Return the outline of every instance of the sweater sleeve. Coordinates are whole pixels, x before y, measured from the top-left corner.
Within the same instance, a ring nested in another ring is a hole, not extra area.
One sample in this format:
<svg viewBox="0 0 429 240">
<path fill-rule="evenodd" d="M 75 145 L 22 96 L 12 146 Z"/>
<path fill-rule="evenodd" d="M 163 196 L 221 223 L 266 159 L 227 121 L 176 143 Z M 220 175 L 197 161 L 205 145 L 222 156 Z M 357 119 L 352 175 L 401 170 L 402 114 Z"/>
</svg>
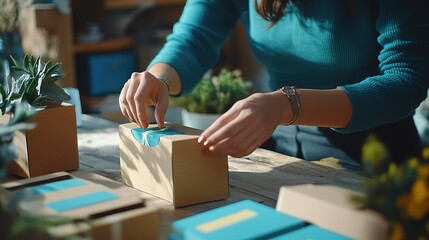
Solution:
<svg viewBox="0 0 429 240">
<path fill-rule="evenodd" d="M 235 1 L 227 0 L 188 0 L 185 6 L 179 21 L 174 25 L 172 34 L 169 35 L 166 42 L 161 50 L 151 62 L 148 68 L 154 64 L 161 62 L 166 63 L 173 67 L 178 73 L 182 84 L 182 94 L 190 92 L 209 68 L 217 62 L 220 52 L 220 48 L 234 27 L 238 18 L 238 12 L 234 4 Z"/>
<path fill-rule="evenodd" d="M 353 108 L 353 116 L 347 128 L 341 129 L 334 129 L 340 132 L 351 132 L 363 130 L 403 119 L 413 113 L 416 107 L 426 98 L 429 85 L 429 16 L 427 12 L 429 8 L 429 1 L 425 0 L 380 0 L 379 13 L 375 26 L 379 34 L 378 41 L 382 48 L 379 55 L 379 75 L 369 77 L 358 83 L 340 87 L 349 95 Z"/>
</svg>

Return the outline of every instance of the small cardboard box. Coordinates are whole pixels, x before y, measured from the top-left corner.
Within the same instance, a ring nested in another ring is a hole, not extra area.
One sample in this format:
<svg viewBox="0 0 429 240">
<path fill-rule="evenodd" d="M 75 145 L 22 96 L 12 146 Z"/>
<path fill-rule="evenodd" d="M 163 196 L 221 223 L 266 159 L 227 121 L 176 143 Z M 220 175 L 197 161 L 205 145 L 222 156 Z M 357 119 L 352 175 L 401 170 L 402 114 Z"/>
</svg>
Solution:
<svg viewBox="0 0 429 240">
<path fill-rule="evenodd" d="M 354 205 L 350 197 L 359 193 L 346 189 L 334 186 L 326 185 L 320 185 L 304 184 L 306 185 L 288 186 L 281 187 L 276 208 L 277 210 L 305 220 L 309 222 L 338 233 L 343 234 L 354 239 L 375 240 L 380 240 L 387 239 L 388 225 L 382 216 L 368 209 L 360 209 Z"/>
<path fill-rule="evenodd" d="M 173 223 L 173 232 L 170 236 L 170 239 L 175 239 L 179 240 L 184 239 L 206 240 L 229 239 L 270 239 L 283 233 L 292 231 L 298 228 L 305 226 L 305 222 L 297 218 L 279 212 L 272 208 L 250 200 L 244 200 L 192 216 L 178 220 Z"/>
<path fill-rule="evenodd" d="M 134 239 L 159 239 L 159 214 L 156 209 L 145 206 L 143 201 L 134 190 L 106 178 L 84 171 L 77 171 L 72 173 L 60 172 L 38 177 L 10 182 L 1 185 L 2 194 L 11 196 L 15 191 L 26 189 L 25 197 L 20 202 L 16 203 L 18 211 L 22 214 L 29 214 L 42 217 L 49 216 L 62 217 L 73 220 L 75 224 L 67 224 L 48 228 L 48 233 L 55 238 L 62 238 L 70 236 L 84 236 L 89 233 L 95 240 Z"/>
<path fill-rule="evenodd" d="M 145 130 L 140 128 L 134 123 L 119 125 L 120 143 L 120 161 L 122 177 L 125 184 L 145 192 L 173 203 L 175 207 L 178 207 L 227 198 L 229 193 L 228 160 L 226 155 L 222 156 L 202 153 L 202 146 L 197 141 L 201 131 L 180 125 L 171 125 L 167 128 L 176 132 L 171 135 L 155 130 L 157 125 L 151 125 Z M 146 141 L 152 137 L 160 142 L 155 143 L 156 146 L 147 146 L 140 140 Z"/>
<path fill-rule="evenodd" d="M 36 124 L 36 128 L 28 130 L 15 132 L 13 143 L 18 149 L 18 159 L 10 164 L 8 169 L 10 173 L 26 178 L 39 176 L 60 171 L 67 171 L 77 169 L 79 165 L 77 137 L 76 118 L 74 106 L 65 103 L 60 106 L 48 108 L 39 111 L 30 121 Z M 4 115 L 0 117 L 0 122 L 5 123 L 9 121 L 11 115 Z"/>
</svg>

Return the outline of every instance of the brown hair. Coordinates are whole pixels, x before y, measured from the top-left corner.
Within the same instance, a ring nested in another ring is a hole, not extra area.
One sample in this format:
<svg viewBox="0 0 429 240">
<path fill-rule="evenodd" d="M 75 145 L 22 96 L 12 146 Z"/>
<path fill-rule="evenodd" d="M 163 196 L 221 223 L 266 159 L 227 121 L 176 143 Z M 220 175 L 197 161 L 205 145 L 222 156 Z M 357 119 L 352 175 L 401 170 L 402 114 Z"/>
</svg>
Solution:
<svg viewBox="0 0 429 240">
<path fill-rule="evenodd" d="M 278 22 L 283 15 L 285 10 L 285 6 L 289 3 L 300 3 L 305 0 L 255 0 L 255 7 L 257 12 L 266 20 L 271 22 L 271 26 Z M 343 3 L 345 4 L 345 8 L 349 14 L 356 15 L 356 0 L 345 0 Z M 375 0 L 370 2 L 376 2 Z M 372 4 L 375 5 L 377 4 Z"/>
<path fill-rule="evenodd" d="M 255 0 L 255 7 L 257 11 L 265 20 L 269 21 L 273 24 L 277 23 L 282 16 L 283 16 L 285 7 L 287 3 L 292 0 Z"/>
</svg>

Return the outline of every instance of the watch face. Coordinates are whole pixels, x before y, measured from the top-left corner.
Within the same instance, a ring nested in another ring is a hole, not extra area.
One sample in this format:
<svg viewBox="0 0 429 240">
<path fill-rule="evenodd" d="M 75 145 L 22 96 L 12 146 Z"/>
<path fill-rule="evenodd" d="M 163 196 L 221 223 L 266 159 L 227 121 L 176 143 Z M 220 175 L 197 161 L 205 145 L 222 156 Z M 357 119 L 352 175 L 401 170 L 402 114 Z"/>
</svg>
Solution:
<svg viewBox="0 0 429 240">
<path fill-rule="evenodd" d="M 295 95 L 295 90 L 293 88 L 289 87 L 282 87 L 283 92 L 288 95 Z"/>
</svg>

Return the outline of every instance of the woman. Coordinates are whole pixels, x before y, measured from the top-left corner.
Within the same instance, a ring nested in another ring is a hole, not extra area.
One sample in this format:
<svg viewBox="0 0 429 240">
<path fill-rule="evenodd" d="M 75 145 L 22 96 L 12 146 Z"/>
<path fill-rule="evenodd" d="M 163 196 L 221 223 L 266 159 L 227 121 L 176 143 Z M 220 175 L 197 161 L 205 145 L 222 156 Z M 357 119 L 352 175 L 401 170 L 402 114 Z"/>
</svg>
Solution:
<svg viewBox="0 0 429 240">
<path fill-rule="evenodd" d="M 144 127 L 149 126 L 145 110 L 148 104 L 155 104 L 155 117 L 159 125 L 163 125 L 165 113 L 168 107 L 168 96 L 188 93 L 203 75 L 216 61 L 219 55 L 219 49 L 239 19 L 243 22 L 253 51 L 260 62 L 264 64 L 270 77 L 271 92 L 254 94 L 239 102 L 202 133 L 198 141 L 205 146 L 207 152 L 226 154 L 237 157 L 245 156 L 261 145 L 276 151 L 310 160 L 332 156 L 351 163 L 359 162 L 362 144 L 369 132 L 375 133 L 388 147 L 395 158 L 402 159 L 415 153 L 419 146 L 419 138 L 412 119 L 414 109 L 425 99 L 429 83 L 429 35 L 428 0 L 298 0 L 188 0 L 181 17 L 163 48 L 144 72 L 134 73 L 124 86 L 120 96 L 121 110 L 126 117 Z"/>
</svg>

